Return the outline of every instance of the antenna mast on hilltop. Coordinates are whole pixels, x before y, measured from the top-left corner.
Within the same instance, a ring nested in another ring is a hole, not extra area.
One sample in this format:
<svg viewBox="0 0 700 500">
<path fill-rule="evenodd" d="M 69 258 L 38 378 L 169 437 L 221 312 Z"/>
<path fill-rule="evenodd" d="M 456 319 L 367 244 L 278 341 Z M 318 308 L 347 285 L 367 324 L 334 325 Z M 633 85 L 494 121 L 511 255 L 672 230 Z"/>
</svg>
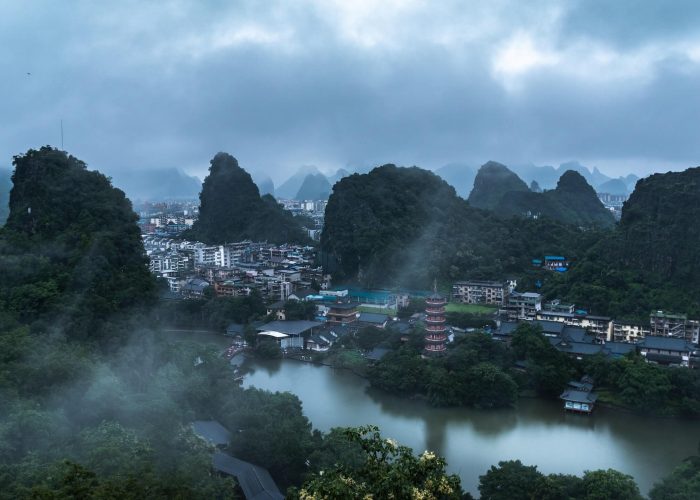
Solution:
<svg viewBox="0 0 700 500">
<path fill-rule="evenodd" d="M 64 139 L 63 122 L 61 118 L 60 123 L 61 141 L 61 149 L 63 152 L 64 148 Z"/>
</svg>

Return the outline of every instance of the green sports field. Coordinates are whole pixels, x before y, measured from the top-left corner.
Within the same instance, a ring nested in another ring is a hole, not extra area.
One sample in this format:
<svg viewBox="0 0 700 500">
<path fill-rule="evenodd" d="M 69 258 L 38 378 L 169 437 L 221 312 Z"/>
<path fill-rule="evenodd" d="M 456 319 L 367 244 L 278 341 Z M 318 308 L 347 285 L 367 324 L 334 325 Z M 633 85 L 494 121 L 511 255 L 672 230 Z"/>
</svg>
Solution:
<svg viewBox="0 0 700 500">
<path fill-rule="evenodd" d="M 474 304 L 448 303 L 446 306 L 446 311 L 449 312 L 462 313 L 482 315 L 488 315 L 492 314 L 497 310 L 497 306 Z"/>
</svg>

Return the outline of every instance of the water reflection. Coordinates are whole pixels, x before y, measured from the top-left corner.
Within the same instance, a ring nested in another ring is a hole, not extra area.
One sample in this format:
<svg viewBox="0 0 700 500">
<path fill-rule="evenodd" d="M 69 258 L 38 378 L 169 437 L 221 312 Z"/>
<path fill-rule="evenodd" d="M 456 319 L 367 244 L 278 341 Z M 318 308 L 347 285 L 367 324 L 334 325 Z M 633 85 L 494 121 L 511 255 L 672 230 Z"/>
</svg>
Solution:
<svg viewBox="0 0 700 500">
<path fill-rule="evenodd" d="M 522 398 L 515 409 L 481 411 L 472 409 L 432 408 L 422 401 L 401 399 L 367 387 L 366 381 L 346 371 L 310 365 L 289 360 L 274 362 L 253 362 L 254 371 L 246 377 L 244 384 L 274 391 L 289 391 L 298 395 L 302 402 L 304 411 L 316 428 L 325 431 L 338 426 L 378 425 L 383 433 L 421 452 L 426 449 L 433 450 L 446 457 L 449 471 L 460 475 L 465 489 L 475 494 L 479 475 L 484 474 L 490 466 L 501 460 L 520 459 L 525 463 L 535 465 L 544 473 L 564 473 L 581 474 L 586 470 L 615 468 L 636 478 L 643 492 L 647 491 L 656 480 L 665 475 L 686 456 L 693 454 L 700 439 L 700 425 L 692 421 L 647 418 L 599 408 L 591 417 L 565 414 L 559 402 Z"/>
</svg>

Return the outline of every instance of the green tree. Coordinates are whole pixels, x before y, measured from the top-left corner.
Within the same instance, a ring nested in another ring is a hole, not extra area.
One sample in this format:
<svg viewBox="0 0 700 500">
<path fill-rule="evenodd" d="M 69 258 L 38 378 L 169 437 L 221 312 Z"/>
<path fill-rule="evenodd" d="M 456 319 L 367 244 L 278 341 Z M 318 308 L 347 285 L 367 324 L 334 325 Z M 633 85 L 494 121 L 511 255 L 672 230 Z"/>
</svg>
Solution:
<svg viewBox="0 0 700 500">
<path fill-rule="evenodd" d="M 638 357 L 633 359 L 626 359 L 621 361 L 623 370 L 617 382 L 622 401 L 636 409 L 647 412 L 658 411 L 665 407 L 672 388 L 668 374 L 664 369 L 647 363 L 642 359 Z"/>
<path fill-rule="evenodd" d="M 462 499 L 462 493 L 459 478 L 455 475 L 447 475 L 445 460 L 431 452 L 425 452 L 416 458 L 411 449 L 397 444 L 391 440 L 382 438 L 377 427 L 366 426 L 346 429 L 345 434 L 349 442 L 358 443 L 364 453 L 364 462 L 358 467 L 347 467 L 341 464 L 312 475 L 298 491 L 294 490 L 290 492 L 289 497 L 303 499 L 315 499 L 336 498 L 340 499 L 369 498 L 414 498 L 437 499 Z"/>
<path fill-rule="evenodd" d="M 605 470 L 587 471 L 583 475 L 582 486 L 585 500 L 606 500 L 610 499 L 631 500 L 640 500 L 643 498 L 640 493 L 637 485 L 632 477 L 612 469 Z"/>
<path fill-rule="evenodd" d="M 545 483 L 545 477 L 538 471 L 536 466 L 525 466 L 518 460 L 500 461 L 497 466 L 493 466 L 483 475 L 479 477 L 479 490 L 482 500 L 527 500 L 539 498 L 538 494 Z"/>
<path fill-rule="evenodd" d="M 471 404 L 479 408 L 494 408 L 512 406 L 517 399 L 518 389 L 517 385 L 510 376 L 491 363 L 479 363 L 468 371 L 467 376 L 469 380 L 468 398 Z"/>
<path fill-rule="evenodd" d="M 651 500 L 683 500 L 700 498 L 700 456 L 693 456 L 686 459 L 667 476 L 655 484 L 650 493 Z"/>
</svg>

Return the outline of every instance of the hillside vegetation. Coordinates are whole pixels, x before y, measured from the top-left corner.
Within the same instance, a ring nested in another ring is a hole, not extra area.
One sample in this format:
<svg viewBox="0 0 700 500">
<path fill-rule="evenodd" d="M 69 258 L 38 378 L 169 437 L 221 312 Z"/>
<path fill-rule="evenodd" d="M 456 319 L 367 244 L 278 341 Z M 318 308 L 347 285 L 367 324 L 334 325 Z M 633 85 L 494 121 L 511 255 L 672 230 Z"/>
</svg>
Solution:
<svg viewBox="0 0 700 500">
<path fill-rule="evenodd" d="M 613 214 L 603 206 L 593 189 L 578 172 L 570 170 L 564 173 L 559 180 L 555 189 L 539 193 L 530 191 L 522 191 L 508 192 L 503 196 L 495 207 L 495 211 L 504 216 L 532 216 L 545 217 L 565 223 L 583 227 L 599 227 L 608 228 L 613 226 L 615 222 Z"/>
<path fill-rule="evenodd" d="M 218 244 L 243 240 L 266 241 L 275 243 L 294 242 L 301 243 L 309 240 L 300 222 L 290 213 L 281 208 L 274 198 L 268 194 L 261 197 L 258 189 L 251 177 L 238 163 L 234 157 L 226 153 L 218 153 L 210 162 L 209 173 L 205 179 L 200 196 L 200 209 L 199 218 L 191 229 L 183 236 L 212 244 Z"/>
<path fill-rule="evenodd" d="M 430 286 L 434 279 L 449 281 L 467 276 L 490 278 L 522 271 L 533 257 L 548 252 L 574 254 L 581 238 L 593 238 L 593 234 L 551 221 L 502 219 L 490 212 L 474 208 L 458 196 L 453 188 L 433 173 L 416 167 L 407 168 L 385 165 L 365 174 L 355 174 L 337 183 L 329 200 L 321 243 L 323 264 L 340 280 L 358 279 L 367 286 Z"/>
</svg>

